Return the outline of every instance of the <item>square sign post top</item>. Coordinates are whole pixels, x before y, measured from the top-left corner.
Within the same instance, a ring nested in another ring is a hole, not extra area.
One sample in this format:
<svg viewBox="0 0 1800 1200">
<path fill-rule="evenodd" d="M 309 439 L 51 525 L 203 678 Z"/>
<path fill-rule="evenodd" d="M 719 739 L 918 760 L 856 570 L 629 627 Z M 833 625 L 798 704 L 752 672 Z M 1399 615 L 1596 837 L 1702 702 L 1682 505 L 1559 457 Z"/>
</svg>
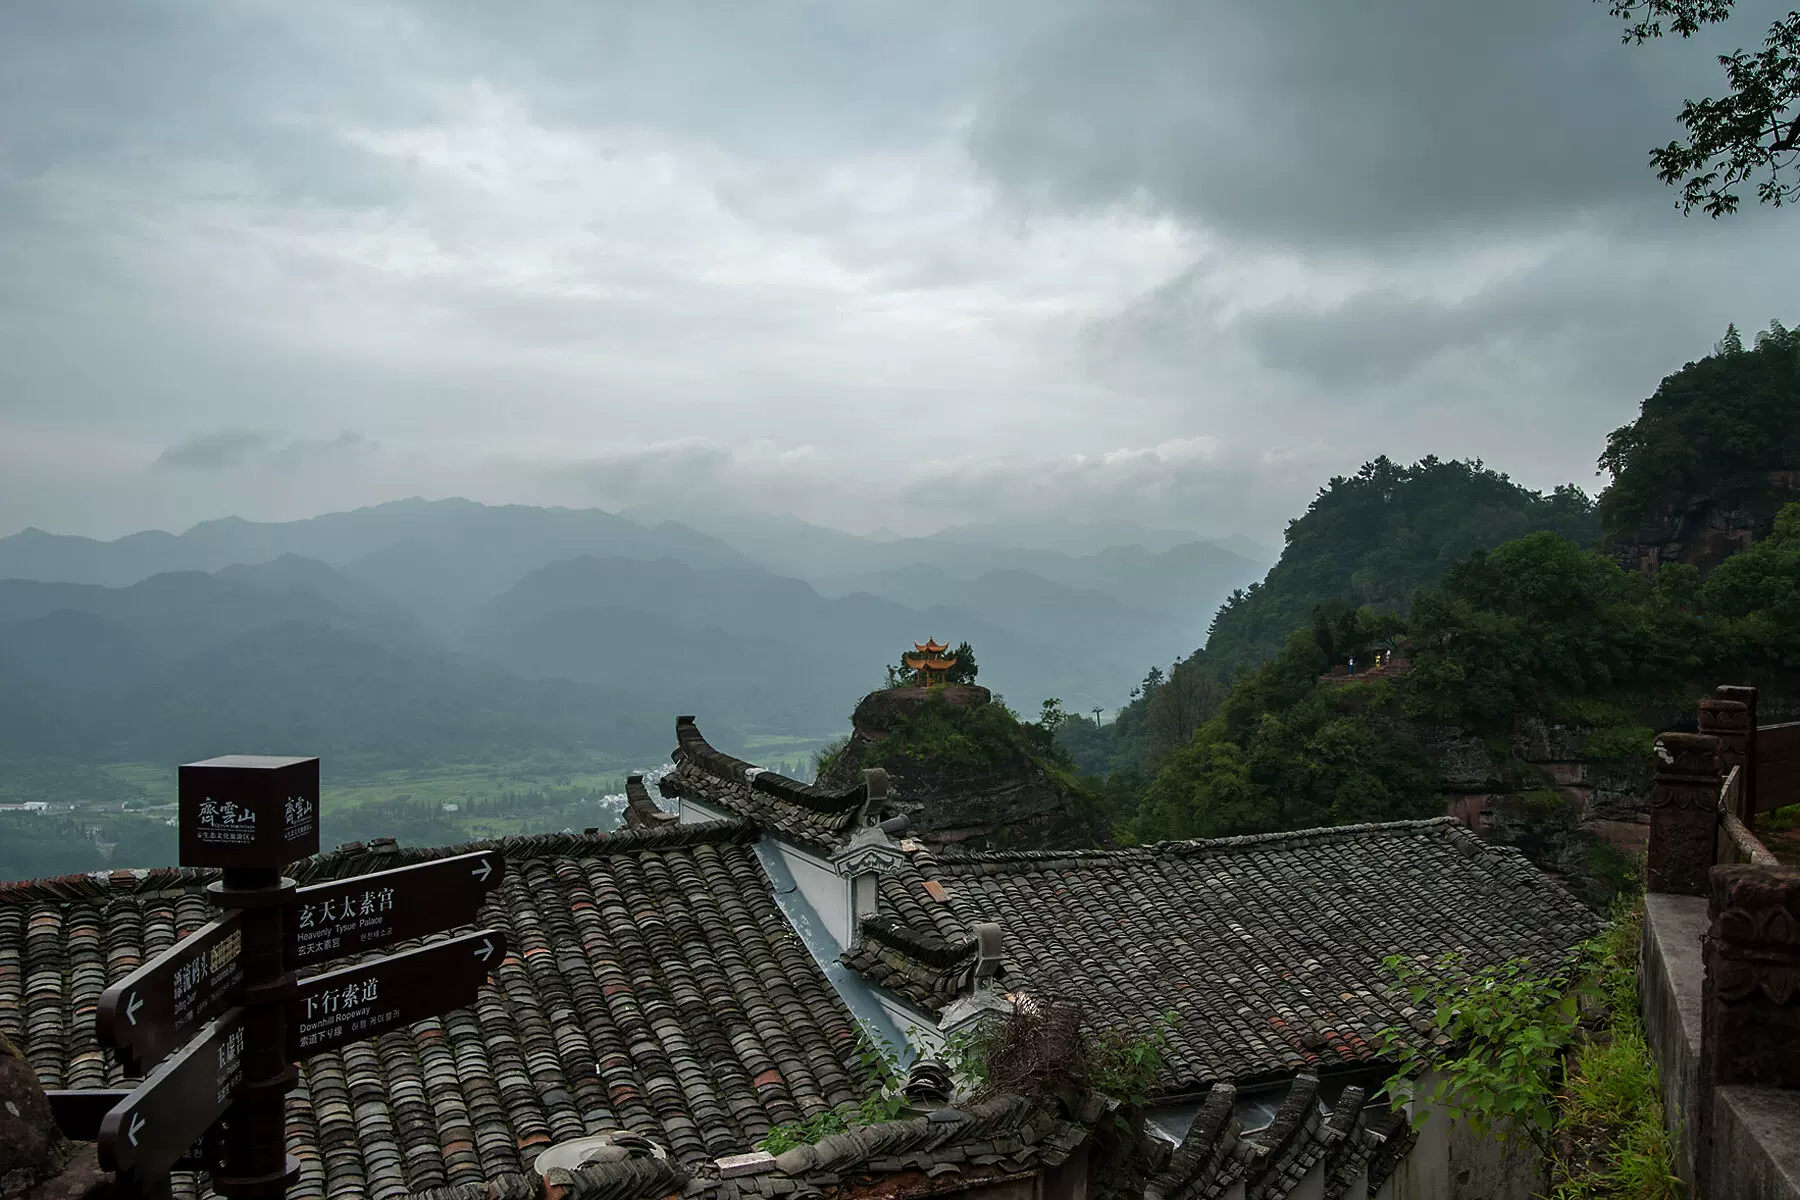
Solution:
<svg viewBox="0 0 1800 1200">
<path fill-rule="evenodd" d="M 319 758 L 227 755 L 179 767 L 179 862 L 184 866 L 277 870 L 319 851 Z"/>
</svg>

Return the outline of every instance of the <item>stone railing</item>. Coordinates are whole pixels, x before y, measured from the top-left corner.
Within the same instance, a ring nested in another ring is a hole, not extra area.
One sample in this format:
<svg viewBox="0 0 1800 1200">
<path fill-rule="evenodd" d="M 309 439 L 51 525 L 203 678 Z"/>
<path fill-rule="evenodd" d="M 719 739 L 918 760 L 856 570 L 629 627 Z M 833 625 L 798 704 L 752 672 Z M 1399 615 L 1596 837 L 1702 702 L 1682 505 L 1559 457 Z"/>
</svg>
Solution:
<svg viewBox="0 0 1800 1200">
<path fill-rule="evenodd" d="M 1759 795 L 1786 795 L 1792 782 L 1767 770 L 1771 760 L 1758 754 L 1754 690 L 1722 687 L 1719 696 L 1701 702 L 1699 734 L 1666 733 L 1657 738 L 1640 982 L 1646 1030 L 1659 1067 L 1666 1115 L 1677 1142 L 1677 1170 L 1700 1197 L 1800 1200 L 1800 868 L 1780 865 L 1753 833 Z"/>
</svg>

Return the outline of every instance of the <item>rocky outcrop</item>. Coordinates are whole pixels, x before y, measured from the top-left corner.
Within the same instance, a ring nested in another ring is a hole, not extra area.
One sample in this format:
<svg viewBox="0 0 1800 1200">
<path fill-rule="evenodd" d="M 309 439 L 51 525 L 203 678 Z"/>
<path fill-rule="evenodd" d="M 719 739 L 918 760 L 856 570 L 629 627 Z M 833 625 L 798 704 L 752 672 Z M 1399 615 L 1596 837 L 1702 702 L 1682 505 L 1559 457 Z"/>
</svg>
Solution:
<svg viewBox="0 0 1800 1200">
<path fill-rule="evenodd" d="M 1800 469 L 1771 469 L 1756 479 L 1734 481 L 1704 496 L 1688 496 L 1669 504 L 1660 517 L 1645 523 L 1621 541 L 1621 565 L 1649 572 L 1666 562 L 1688 563 L 1706 570 L 1771 533 L 1775 515 L 1783 505 L 1800 499 Z"/>
<path fill-rule="evenodd" d="M 992 702 L 988 689 L 973 684 L 942 687 L 883 689 L 863 697 L 852 714 L 854 730 L 845 748 L 818 783 L 824 787 L 844 786 L 860 777 L 864 767 L 880 766 L 887 771 L 891 788 L 883 811 L 909 817 L 909 834 L 929 844 L 985 848 L 1039 849 L 1087 844 L 1087 832 L 1073 794 L 1028 753 L 1016 748 L 992 769 L 949 768 L 926 761 L 880 755 L 875 748 L 912 718 L 926 703 L 946 703 L 954 708 L 975 709 Z"/>
<path fill-rule="evenodd" d="M 853 741 L 860 739 L 866 743 L 878 740 L 897 728 L 914 714 L 922 704 L 933 699 L 958 708 L 975 708 L 991 702 L 991 692 L 987 688 L 971 684 L 961 684 L 929 688 L 919 687 L 882 689 L 869 693 L 857 705 L 852 715 L 854 730 Z"/>
<path fill-rule="evenodd" d="M 1649 825 L 1648 800 L 1652 773 L 1648 755 L 1619 757 L 1589 753 L 1587 732 L 1532 716 L 1519 719 L 1508 737 L 1483 739 L 1454 726 L 1425 726 L 1419 730 L 1420 742 L 1439 773 L 1444 788 L 1446 812 L 1491 839 L 1518 847 L 1543 869 L 1580 881 L 1592 880 L 1598 868 L 1596 842 L 1628 856 L 1641 855 L 1647 844 Z M 1598 855 L 1616 864 L 1617 856 Z"/>
<path fill-rule="evenodd" d="M 55 1124 L 46 1096 L 31 1066 L 6 1037 L 0 1033 L 0 1195 L 11 1197 L 59 1173 L 70 1157 L 70 1147 Z"/>
<path fill-rule="evenodd" d="M 100 1169 L 92 1143 L 69 1142 L 58 1127 L 44 1091 L 32 1067 L 4 1034 L 0 1034 L 0 1200 L 110 1200 L 114 1192 L 111 1174 Z"/>
</svg>

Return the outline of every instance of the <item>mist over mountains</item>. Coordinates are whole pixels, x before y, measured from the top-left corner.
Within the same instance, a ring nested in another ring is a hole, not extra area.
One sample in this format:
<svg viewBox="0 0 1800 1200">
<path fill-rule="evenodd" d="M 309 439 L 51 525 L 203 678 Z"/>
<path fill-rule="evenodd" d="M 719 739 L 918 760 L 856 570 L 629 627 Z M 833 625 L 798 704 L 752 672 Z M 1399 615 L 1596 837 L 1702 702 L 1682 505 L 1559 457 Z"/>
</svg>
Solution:
<svg viewBox="0 0 1800 1200">
<path fill-rule="evenodd" d="M 1222 543 L 1119 523 L 967 526 L 924 538 L 861 537 L 786 518 L 731 514 L 696 524 L 604 512 L 412 499 L 287 523 L 211 520 L 178 535 L 151 530 L 108 542 L 28 530 L 0 539 L 0 689 L 6 696 L 0 754 L 96 756 L 163 762 L 253 747 L 304 747 L 378 765 L 583 751 L 660 755 L 674 712 L 696 712 L 727 742 L 757 734 L 831 734 L 905 644 L 928 636 L 971 641 L 980 652 L 984 680 L 1023 710 L 1054 694 L 1071 708 L 1120 705 L 1142 666 L 1194 650 L 1223 597 L 1263 574 L 1254 543 Z"/>
</svg>

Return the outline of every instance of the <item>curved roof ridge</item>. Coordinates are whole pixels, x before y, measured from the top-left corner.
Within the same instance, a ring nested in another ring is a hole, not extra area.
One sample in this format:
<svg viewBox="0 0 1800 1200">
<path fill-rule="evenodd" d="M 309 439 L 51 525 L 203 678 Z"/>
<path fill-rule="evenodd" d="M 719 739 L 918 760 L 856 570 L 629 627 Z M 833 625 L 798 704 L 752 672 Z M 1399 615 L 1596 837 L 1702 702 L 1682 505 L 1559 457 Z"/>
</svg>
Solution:
<svg viewBox="0 0 1800 1200">
<path fill-rule="evenodd" d="M 538 858 L 577 855 L 592 857 L 680 848 L 694 845 L 755 840 L 760 831 L 751 820 L 733 819 L 642 829 L 622 828 L 608 833 L 552 833 L 508 836 L 440 846 L 401 846 L 388 839 L 346 844 L 289 865 L 284 872 L 302 884 L 332 879 L 473 852 L 494 850 L 512 858 Z M 150 868 L 126 868 L 13 881 L 0 881 L 0 906 L 99 899 L 111 895 L 146 897 L 177 892 L 197 891 L 220 878 L 220 871 L 210 868 L 165 866 Z"/>
<path fill-rule="evenodd" d="M 859 783 L 840 789 L 824 788 L 800 781 L 725 753 L 712 746 L 701 733 L 693 716 L 676 716 L 677 754 L 722 781 L 739 784 L 814 811 L 839 814 L 859 806 L 867 796 L 866 784 Z"/>
<path fill-rule="evenodd" d="M 11 881 L 0 881 L 0 906 L 31 904 L 47 901 L 65 901 L 95 899 L 114 894 L 146 897 L 174 892 L 197 891 L 221 876 L 215 869 L 166 866 L 151 868 L 123 868 Z"/>
<path fill-rule="evenodd" d="M 747 820 L 732 819 L 671 825 L 655 829 L 620 828 L 609 832 L 514 835 L 443 846 L 419 847 L 350 843 L 291 865 L 286 872 L 302 883 L 345 877 L 366 872 L 486 850 L 498 851 L 508 858 L 528 859 L 576 856 L 593 857 L 682 848 L 699 844 L 753 841 L 760 834 L 756 826 Z"/>
<path fill-rule="evenodd" d="M 948 871 L 982 865 L 998 871 L 1013 863 L 1022 866 L 1058 862 L 1103 864 L 1109 862 L 1136 864 L 1162 857 L 1196 857 L 1210 852 L 1268 848 L 1285 844 L 1304 846 L 1375 834 L 1399 834 L 1440 829 L 1455 843 L 1486 853 L 1518 854 L 1511 848 L 1484 842 L 1455 817 L 1442 817 L 1322 827 L 1213 838 L 1173 840 L 1109 849 L 1074 848 L 1020 851 L 942 849 L 934 856 L 934 864 Z"/>
</svg>

